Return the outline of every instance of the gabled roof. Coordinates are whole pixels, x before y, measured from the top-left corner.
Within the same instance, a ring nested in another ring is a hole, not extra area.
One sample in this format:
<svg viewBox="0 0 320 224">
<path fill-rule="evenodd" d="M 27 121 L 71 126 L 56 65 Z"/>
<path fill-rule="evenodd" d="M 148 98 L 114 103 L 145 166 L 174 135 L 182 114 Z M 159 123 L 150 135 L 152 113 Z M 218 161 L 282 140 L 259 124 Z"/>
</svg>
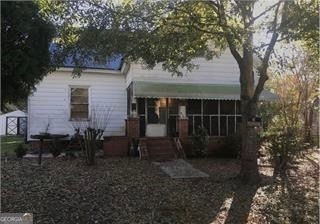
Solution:
<svg viewBox="0 0 320 224">
<path fill-rule="evenodd" d="M 95 60 L 93 56 L 87 56 L 85 59 L 83 66 L 84 67 L 88 69 L 98 69 L 117 70 L 121 70 L 123 63 L 123 57 L 119 54 L 115 55 L 110 58 L 106 59 L 105 63 L 102 63 Z M 75 67 L 75 63 L 73 59 L 72 55 L 68 55 L 65 59 L 62 65 L 59 65 L 63 67 L 68 67 L 70 68 Z M 51 43 L 49 49 L 49 50 L 52 54 L 59 48 L 57 44 Z M 81 57 L 80 53 L 75 56 L 77 57 Z"/>
</svg>

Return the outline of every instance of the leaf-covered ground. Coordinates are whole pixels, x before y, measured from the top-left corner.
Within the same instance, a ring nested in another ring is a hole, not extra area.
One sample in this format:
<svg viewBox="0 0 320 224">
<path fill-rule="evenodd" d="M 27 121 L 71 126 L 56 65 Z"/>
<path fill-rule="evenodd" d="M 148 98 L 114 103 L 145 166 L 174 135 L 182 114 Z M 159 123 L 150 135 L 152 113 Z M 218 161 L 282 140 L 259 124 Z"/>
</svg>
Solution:
<svg viewBox="0 0 320 224">
<path fill-rule="evenodd" d="M 140 161 L 134 158 L 112 158 L 98 159 L 96 166 L 86 167 L 80 159 L 69 160 L 62 158 L 47 159 L 41 167 L 36 165 L 36 160 L 29 159 L 1 161 L 1 212 L 33 212 L 37 223 L 149 223 L 190 223 L 194 224 L 225 223 L 318 223 L 318 165 L 310 159 L 301 160 L 291 168 L 287 174 L 273 178 L 272 167 L 260 167 L 263 178 L 261 186 L 243 186 L 235 177 L 239 171 L 239 162 L 235 160 L 211 159 L 193 159 L 189 161 L 193 166 L 209 174 L 209 178 L 182 180 L 172 180 L 156 166 L 147 161 Z"/>
</svg>

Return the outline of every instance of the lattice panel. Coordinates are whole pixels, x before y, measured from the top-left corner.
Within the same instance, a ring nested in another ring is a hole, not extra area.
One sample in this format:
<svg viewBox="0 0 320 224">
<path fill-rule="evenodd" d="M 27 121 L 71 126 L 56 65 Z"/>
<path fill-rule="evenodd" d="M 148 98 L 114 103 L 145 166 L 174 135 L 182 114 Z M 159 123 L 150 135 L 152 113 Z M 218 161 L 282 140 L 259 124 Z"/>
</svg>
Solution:
<svg viewBox="0 0 320 224">
<path fill-rule="evenodd" d="M 18 133 L 17 124 L 18 126 L 18 118 L 16 117 L 7 117 L 6 120 L 6 134 L 9 135 L 17 135 Z"/>
</svg>

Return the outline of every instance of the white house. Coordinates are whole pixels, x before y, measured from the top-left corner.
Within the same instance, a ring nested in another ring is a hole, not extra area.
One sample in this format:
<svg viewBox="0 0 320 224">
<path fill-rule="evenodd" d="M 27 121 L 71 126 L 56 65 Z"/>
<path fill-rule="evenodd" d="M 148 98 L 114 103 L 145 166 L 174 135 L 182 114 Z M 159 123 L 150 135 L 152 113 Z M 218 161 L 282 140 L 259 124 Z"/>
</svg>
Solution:
<svg viewBox="0 0 320 224">
<path fill-rule="evenodd" d="M 126 119 L 133 116 L 138 118 L 139 126 L 137 137 L 157 137 L 172 136 L 179 132 L 177 120 L 183 114 L 187 119 L 189 136 L 199 125 L 206 128 L 210 136 L 220 137 L 229 135 L 235 132 L 241 119 L 240 110 L 240 98 L 239 69 L 237 64 L 230 52 L 226 51 L 219 57 L 208 61 L 202 58 L 194 59 L 195 64 L 199 64 L 199 68 L 191 72 L 187 72 L 181 77 L 174 76 L 170 73 L 163 71 L 160 64 L 150 71 L 139 64 L 125 64 L 119 59 L 103 66 L 92 66 L 84 71 L 79 79 L 71 76 L 72 70 L 69 66 L 61 68 L 45 77 L 41 83 L 37 85 L 36 90 L 28 99 L 28 137 L 33 134 L 37 134 L 46 130 L 50 133 L 63 134 L 74 134 L 72 119 L 90 119 L 91 109 L 97 105 L 108 105 L 113 107 L 108 127 L 105 131 L 104 136 L 128 136 Z M 266 99 L 273 96 L 265 90 L 261 98 Z"/>
</svg>

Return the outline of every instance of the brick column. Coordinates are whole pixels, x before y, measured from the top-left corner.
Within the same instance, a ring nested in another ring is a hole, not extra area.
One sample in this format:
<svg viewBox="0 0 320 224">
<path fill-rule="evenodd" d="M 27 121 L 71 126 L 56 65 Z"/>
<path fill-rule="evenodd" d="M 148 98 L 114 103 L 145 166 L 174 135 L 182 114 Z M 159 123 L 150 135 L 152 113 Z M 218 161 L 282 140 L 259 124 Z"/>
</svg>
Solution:
<svg viewBox="0 0 320 224">
<path fill-rule="evenodd" d="M 126 120 L 126 129 L 127 137 L 129 137 L 129 139 L 134 138 L 139 138 L 140 136 L 140 121 L 139 117 L 128 117 Z"/>
<path fill-rule="evenodd" d="M 188 136 L 188 118 L 178 118 L 177 123 L 177 130 L 179 134 L 179 138 L 189 137 Z"/>
</svg>

